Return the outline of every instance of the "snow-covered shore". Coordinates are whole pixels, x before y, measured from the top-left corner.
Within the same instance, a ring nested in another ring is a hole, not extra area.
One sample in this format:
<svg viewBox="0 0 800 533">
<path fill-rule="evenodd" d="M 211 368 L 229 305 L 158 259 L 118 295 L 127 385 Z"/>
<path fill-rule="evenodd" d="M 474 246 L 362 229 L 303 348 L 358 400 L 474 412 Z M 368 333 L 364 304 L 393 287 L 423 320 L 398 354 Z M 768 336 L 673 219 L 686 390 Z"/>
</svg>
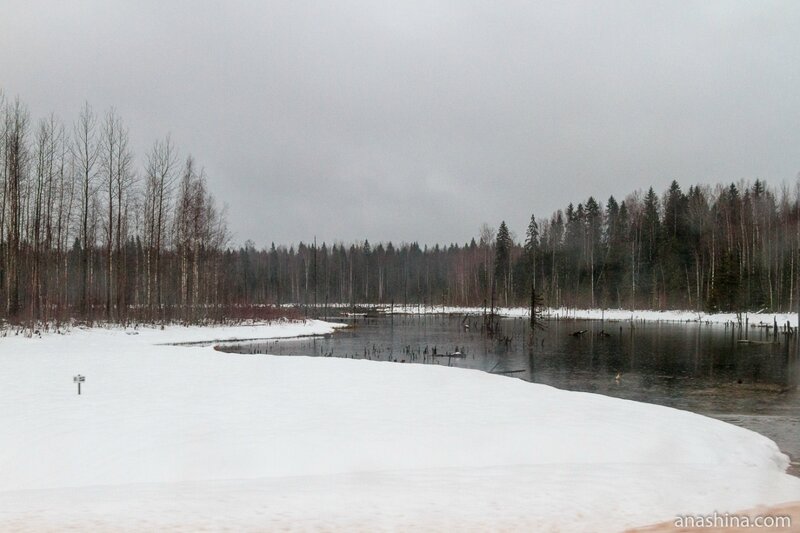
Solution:
<svg viewBox="0 0 800 533">
<path fill-rule="evenodd" d="M 144 328 L 135 332 L 110 329 L 75 330 L 65 335 L 0 337 L 0 530 L 179 530 L 372 529 L 613 531 L 673 518 L 677 514 L 706 513 L 800 500 L 800 479 L 785 474 L 787 459 L 771 440 L 747 430 L 688 412 L 590 394 L 570 392 L 470 370 L 358 360 L 221 354 L 209 346 L 173 346 L 166 343 L 281 337 L 331 333 L 334 326 L 317 321 L 226 328 Z M 87 377 L 80 397 L 71 378 L 79 373 Z"/>
<path fill-rule="evenodd" d="M 746 322 L 751 325 L 773 325 L 775 320 L 780 328 L 788 322 L 795 328 L 798 322 L 797 313 L 711 313 L 681 310 L 658 311 L 652 310 L 603 309 L 554 308 L 544 308 L 543 316 L 558 319 L 572 319 L 624 321 L 671 322 L 692 322 L 708 324 L 720 324 Z M 382 306 L 378 308 L 384 312 L 393 312 L 397 314 L 462 314 L 475 315 L 484 313 L 483 307 L 427 306 L 418 305 L 400 306 L 390 307 Z M 496 307 L 495 313 L 504 317 L 530 317 L 529 308 L 515 307 Z"/>
</svg>

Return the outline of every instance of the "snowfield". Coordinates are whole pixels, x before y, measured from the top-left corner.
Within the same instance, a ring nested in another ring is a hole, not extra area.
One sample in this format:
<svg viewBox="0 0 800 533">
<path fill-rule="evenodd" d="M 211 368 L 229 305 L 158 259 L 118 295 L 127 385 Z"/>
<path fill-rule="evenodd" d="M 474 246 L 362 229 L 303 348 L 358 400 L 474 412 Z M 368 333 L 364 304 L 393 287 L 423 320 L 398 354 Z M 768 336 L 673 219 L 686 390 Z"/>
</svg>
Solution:
<svg viewBox="0 0 800 533">
<path fill-rule="evenodd" d="M 784 474 L 789 461 L 769 439 L 751 431 L 688 412 L 585 393 L 570 392 L 482 372 L 445 367 L 339 359 L 224 354 L 209 346 L 172 346 L 164 343 L 266 338 L 332 333 L 331 323 L 308 321 L 224 328 L 143 328 L 137 331 L 94 329 L 30 338 L 11 335 L 0 340 L 0 530 L 107 530 L 111 531 L 196 530 L 435 530 L 614 531 L 674 518 L 678 514 L 721 512 L 800 500 L 800 479 Z M 72 376 L 87 376 L 79 397 Z"/>
</svg>

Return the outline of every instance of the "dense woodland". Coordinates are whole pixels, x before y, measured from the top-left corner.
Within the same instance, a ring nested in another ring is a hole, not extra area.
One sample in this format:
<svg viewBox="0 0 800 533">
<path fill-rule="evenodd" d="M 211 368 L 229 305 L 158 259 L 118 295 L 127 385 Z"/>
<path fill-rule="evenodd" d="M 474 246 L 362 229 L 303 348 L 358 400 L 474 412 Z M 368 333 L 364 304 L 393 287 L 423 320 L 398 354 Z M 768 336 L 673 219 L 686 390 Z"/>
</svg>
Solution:
<svg viewBox="0 0 800 533">
<path fill-rule="evenodd" d="M 767 310 L 778 311 L 797 308 L 796 282 L 800 244 L 800 187 L 771 191 L 761 179 L 722 186 L 691 186 L 685 193 L 676 181 L 660 197 L 651 187 L 646 193 L 634 192 L 619 202 L 612 196 L 603 205 L 593 198 L 555 212 L 548 220 L 532 217 L 520 243 L 502 221 L 497 231 L 484 223 L 475 239 L 463 245 L 433 246 L 378 244 L 311 246 L 302 243 L 296 248 L 274 247 L 260 251 L 251 246 L 226 254 L 226 261 L 239 272 L 242 281 L 234 285 L 239 300 L 279 302 L 373 302 L 405 304 L 423 303 L 457 305 L 528 305 L 533 289 L 546 306 L 670 309 L 717 311 Z"/>
<path fill-rule="evenodd" d="M 522 238 L 516 239 L 503 222 L 496 231 L 486 223 L 469 243 L 429 247 L 411 243 L 303 244 L 257 249 L 252 242 L 233 248 L 224 215 L 207 189 L 205 172 L 191 156 L 182 157 L 169 137 L 158 140 L 138 159 L 130 148 L 127 126 L 113 108 L 98 114 L 86 103 L 71 124 L 51 115 L 34 122 L 22 101 L 5 99 L 0 92 L 0 294 L 3 304 L 0 317 L 10 321 L 97 319 L 113 321 L 181 319 L 187 321 L 242 316 L 264 304 L 294 304 L 322 307 L 327 303 L 368 303 L 476 305 L 527 305 L 533 289 L 546 306 L 563 306 L 717 310 L 788 310 L 797 306 L 796 282 L 800 244 L 800 188 L 769 189 L 762 180 L 713 186 L 691 186 L 685 191 L 676 181 L 660 196 L 652 189 L 602 203 L 591 197 L 541 220 L 532 216 Z"/>
</svg>

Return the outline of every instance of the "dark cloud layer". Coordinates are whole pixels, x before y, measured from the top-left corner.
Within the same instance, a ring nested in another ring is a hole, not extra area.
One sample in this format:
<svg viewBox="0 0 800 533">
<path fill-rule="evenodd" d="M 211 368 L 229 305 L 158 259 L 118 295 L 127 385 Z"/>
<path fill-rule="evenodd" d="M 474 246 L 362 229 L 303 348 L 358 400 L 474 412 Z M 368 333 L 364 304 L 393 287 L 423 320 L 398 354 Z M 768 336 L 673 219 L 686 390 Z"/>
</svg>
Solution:
<svg viewBox="0 0 800 533">
<path fill-rule="evenodd" d="M 0 11 L 0 86 L 9 96 L 20 94 L 36 117 L 52 111 L 71 121 L 85 99 L 101 110 L 114 104 L 131 127 L 136 152 L 143 153 L 154 139 L 170 131 L 184 153 L 191 152 L 206 167 L 213 192 L 230 206 L 229 222 L 239 242 L 251 237 L 256 243 L 359 239 L 432 242 L 466 241 L 485 220 L 496 226 L 504 218 L 520 236 L 532 211 L 543 217 L 570 201 L 623 194 L 651 184 L 661 191 L 674 178 L 685 184 L 760 177 L 774 184 L 793 181 L 800 168 L 800 4 L 796 2 L 482 2 L 458 1 L 360 2 L 344 0 L 267 2 L 57 2 L 5 1 Z"/>
</svg>

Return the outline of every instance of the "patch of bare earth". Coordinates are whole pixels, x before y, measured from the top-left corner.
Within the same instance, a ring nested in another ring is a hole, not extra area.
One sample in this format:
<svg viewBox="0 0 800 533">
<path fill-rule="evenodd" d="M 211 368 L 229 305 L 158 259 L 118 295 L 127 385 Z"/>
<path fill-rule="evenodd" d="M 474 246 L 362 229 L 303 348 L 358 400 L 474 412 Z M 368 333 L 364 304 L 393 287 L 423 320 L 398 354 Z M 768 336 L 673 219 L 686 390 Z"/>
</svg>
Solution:
<svg viewBox="0 0 800 533">
<path fill-rule="evenodd" d="M 661 533 L 696 532 L 713 533 L 755 531 L 784 532 L 795 532 L 800 531 L 800 501 L 771 506 L 766 506 L 733 513 L 720 513 L 717 517 L 736 517 L 742 520 L 747 516 L 751 524 L 758 517 L 768 517 L 777 519 L 772 523 L 784 525 L 769 527 L 765 526 L 759 527 L 702 527 L 698 526 L 692 527 L 680 527 L 676 520 L 648 526 L 626 530 L 626 533 Z M 778 517 L 789 517 L 788 525 L 785 520 L 777 520 Z"/>
</svg>

